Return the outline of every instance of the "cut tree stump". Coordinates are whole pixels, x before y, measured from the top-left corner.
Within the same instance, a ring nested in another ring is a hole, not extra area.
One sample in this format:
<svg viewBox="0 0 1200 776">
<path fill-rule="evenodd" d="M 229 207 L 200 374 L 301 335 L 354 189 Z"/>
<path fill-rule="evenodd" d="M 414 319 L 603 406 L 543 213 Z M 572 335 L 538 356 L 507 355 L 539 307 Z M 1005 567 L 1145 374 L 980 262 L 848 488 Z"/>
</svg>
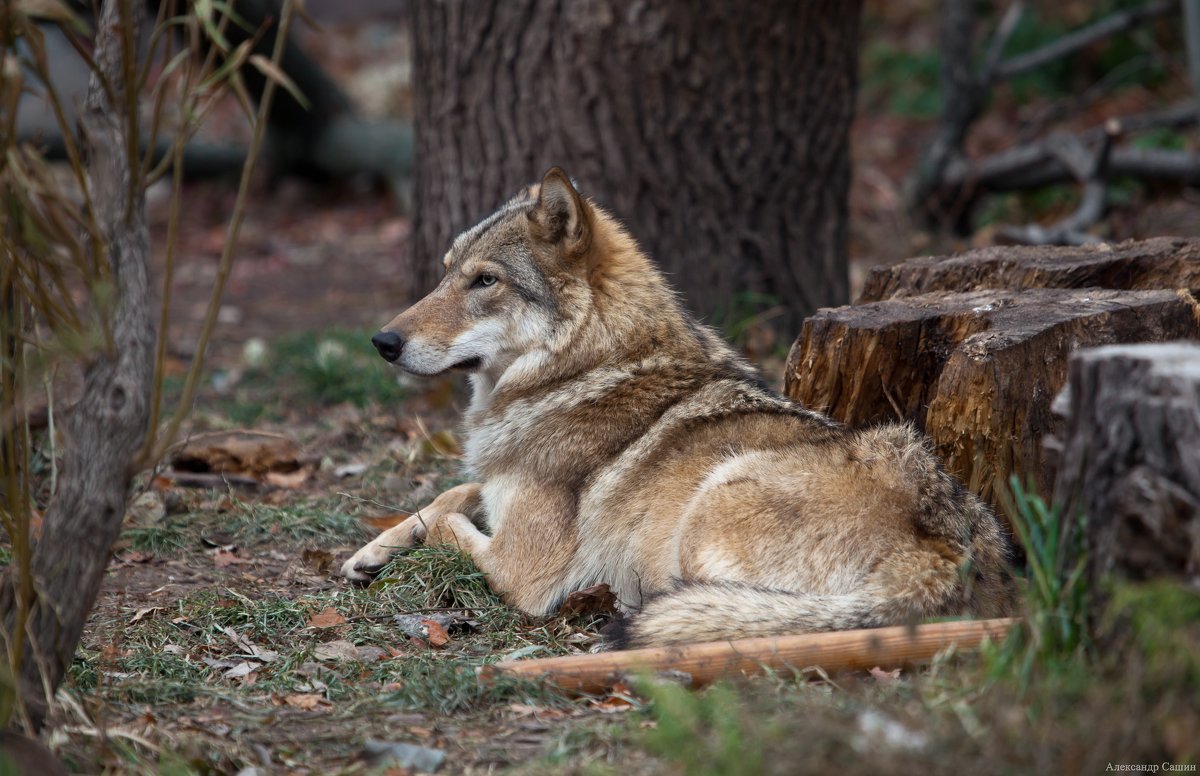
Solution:
<svg viewBox="0 0 1200 776">
<path fill-rule="evenodd" d="M 993 247 L 948 257 L 930 257 L 913 259 L 888 267 L 876 267 L 870 271 L 856 305 L 938 291 L 966 292 L 984 289 L 1077 288 L 1095 287 L 1130 290 L 1200 288 L 1200 241 L 1177 238 L 1156 238 L 1149 240 L 1066 248 L 1024 247 Z"/>
<path fill-rule="evenodd" d="M 934 293 L 821 311 L 807 319 L 789 357 L 784 388 L 787 396 L 853 426 L 889 420 L 910 420 L 929 434 L 947 467 L 981 497 L 997 505 L 1010 474 L 1034 478 L 1042 493 L 1049 493 L 1041 437 L 1055 428 L 1049 404 L 1065 382 L 1068 355 L 1077 348 L 1140 341 L 1160 342 L 1200 337 L 1200 305 L 1189 291 L 1079 289 L 984 290 L 967 293 Z"/>
<path fill-rule="evenodd" d="M 1066 417 L 1054 494 L 1068 514 L 1085 515 L 1090 577 L 1094 584 L 1111 572 L 1136 581 L 1167 576 L 1195 585 L 1200 583 L 1200 345 L 1193 343 L 1165 344 L 1113 346 L 1081 351 L 1070 358 L 1068 384 L 1059 403 Z"/>
</svg>

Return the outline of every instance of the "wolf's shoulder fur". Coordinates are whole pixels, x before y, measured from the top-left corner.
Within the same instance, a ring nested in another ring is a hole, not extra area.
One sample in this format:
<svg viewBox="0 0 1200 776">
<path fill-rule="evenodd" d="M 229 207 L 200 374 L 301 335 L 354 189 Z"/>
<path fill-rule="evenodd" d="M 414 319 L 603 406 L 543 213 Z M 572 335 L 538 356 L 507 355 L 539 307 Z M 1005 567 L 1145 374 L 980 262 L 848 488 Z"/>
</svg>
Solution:
<svg viewBox="0 0 1200 776">
<path fill-rule="evenodd" d="M 772 392 L 729 344 L 686 312 L 660 272 L 617 220 L 581 196 L 564 173 L 552 169 L 542 181 L 457 238 L 445 258 L 446 276 L 434 292 L 395 319 L 384 331 L 401 343 L 395 361 L 418 375 L 460 369 L 470 371 L 474 394 L 465 418 L 467 467 L 479 484 L 449 493 L 425 511 L 435 516 L 428 541 L 453 539 L 469 551 L 497 591 L 528 612 L 544 614 L 575 588 L 606 581 L 633 615 L 624 631 L 629 644 L 654 644 L 889 624 L 961 612 L 1000 614 L 1012 607 L 1007 538 L 992 512 L 942 469 L 925 438 L 904 424 L 854 430 Z M 398 539 L 382 536 L 346 563 L 348 577 L 386 557 L 378 542 Z"/>
</svg>

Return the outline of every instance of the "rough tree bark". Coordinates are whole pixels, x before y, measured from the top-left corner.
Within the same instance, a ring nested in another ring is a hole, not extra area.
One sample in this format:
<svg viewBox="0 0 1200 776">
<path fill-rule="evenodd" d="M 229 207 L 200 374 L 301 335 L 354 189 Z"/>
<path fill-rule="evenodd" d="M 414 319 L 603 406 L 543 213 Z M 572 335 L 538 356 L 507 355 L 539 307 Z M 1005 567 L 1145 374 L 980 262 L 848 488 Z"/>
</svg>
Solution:
<svg viewBox="0 0 1200 776">
<path fill-rule="evenodd" d="M 34 599 L 23 634 L 16 633 L 19 568 L 10 570 L 0 584 L 0 611 L 9 644 L 22 644 L 18 680 L 31 724 L 40 727 L 49 705 L 47 690 L 52 694 L 62 680 L 103 579 L 112 544 L 119 534 L 132 470 L 131 463 L 143 441 L 148 423 L 152 380 L 154 332 L 149 309 L 148 265 L 149 240 L 141 187 L 131 173 L 139 162 L 128 157 L 127 86 L 131 67 L 123 57 L 122 30 L 137 30 L 143 15 L 142 4 L 128 0 L 105 0 L 97 30 L 95 58 L 111 89 L 107 92 L 94 74 L 81 118 L 92 200 L 104 238 L 115 299 L 111 315 L 111 345 L 87 364 L 82 398 L 65 419 L 65 433 L 68 438 L 58 490 L 45 515 L 43 532 L 31 559 Z"/>
<path fill-rule="evenodd" d="M 1068 514 L 1086 515 L 1086 541 L 1093 592 L 1102 590 L 1099 580 L 1114 572 L 1137 581 L 1166 575 L 1195 585 L 1200 579 L 1200 345 L 1174 342 L 1170 344 L 1115 346 L 1082 351 L 1071 358 L 1068 383 L 1059 402 L 1067 415 L 1054 494 Z"/>
<path fill-rule="evenodd" d="M 848 297 L 846 217 L 849 176 L 848 135 L 855 100 L 857 39 L 861 0 L 777 0 L 749 5 L 728 0 L 699 4 L 675 0 L 653 4 L 610 0 L 494 0 L 472 4 L 424 1 L 413 4 L 417 158 L 414 237 L 403 262 L 413 295 L 426 292 L 440 275 L 440 259 L 454 235 L 486 215 L 553 164 L 564 166 L 587 194 L 622 219 L 702 314 L 745 312 L 735 295 L 743 291 L 766 293 L 787 305 L 789 327 L 818 307 L 844 303 Z"/>
</svg>

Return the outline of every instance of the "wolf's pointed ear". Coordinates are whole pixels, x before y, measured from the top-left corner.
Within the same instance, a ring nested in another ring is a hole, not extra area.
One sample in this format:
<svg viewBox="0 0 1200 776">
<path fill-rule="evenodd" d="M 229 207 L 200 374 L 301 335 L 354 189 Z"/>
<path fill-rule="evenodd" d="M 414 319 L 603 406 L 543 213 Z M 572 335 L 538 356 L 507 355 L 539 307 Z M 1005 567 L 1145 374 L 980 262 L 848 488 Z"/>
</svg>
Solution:
<svg viewBox="0 0 1200 776">
<path fill-rule="evenodd" d="M 546 172 L 540 185 L 537 203 L 527 212 L 533 236 L 541 241 L 552 244 L 561 244 L 567 256 L 578 256 L 586 252 L 591 242 L 591 209 L 575 188 L 567 174 L 560 167 L 553 167 Z"/>
</svg>

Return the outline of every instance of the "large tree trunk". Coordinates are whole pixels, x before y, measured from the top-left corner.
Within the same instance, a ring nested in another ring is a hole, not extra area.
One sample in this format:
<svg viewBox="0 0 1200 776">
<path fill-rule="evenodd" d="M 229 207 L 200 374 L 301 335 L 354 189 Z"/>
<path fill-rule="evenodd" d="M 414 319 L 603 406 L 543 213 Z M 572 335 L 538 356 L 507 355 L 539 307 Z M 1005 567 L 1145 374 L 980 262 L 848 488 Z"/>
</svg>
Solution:
<svg viewBox="0 0 1200 776">
<path fill-rule="evenodd" d="M 120 531 L 134 456 L 144 439 L 148 421 L 153 369 L 154 333 L 148 306 L 149 240 L 141 184 L 132 173 L 139 161 L 128 157 L 126 101 L 126 69 L 122 54 L 122 29 L 137 28 L 143 12 L 140 2 L 105 0 L 97 30 L 95 59 L 110 88 L 105 90 L 93 74 L 84 111 L 81 117 L 92 200 L 104 239 L 115 299 L 111 317 L 111 346 L 94 355 L 86 369 L 83 395 L 65 420 L 67 442 L 59 488 L 46 513 L 42 535 L 32 554 L 33 602 L 23 629 L 18 634 L 20 569 L 11 569 L 0 584 L 0 609 L 8 645 L 22 645 L 18 669 L 21 695 L 34 728 L 42 723 L 50 698 L 63 678 L 100 587 L 112 545 Z"/>
<path fill-rule="evenodd" d="M 846 218 L 849 177 L 848 132 L 855 100 L 857 39 L 861 0 L 775 0 L 759 3 L 669 1 L 652 4 L 607 0 L 497 0 L 469 4 L 421 0 L 413 5 L 417 158 L 414 238 L 404 260 L 413 295 L 432 288 L 440 272 L 440 260 L 454 235 L 479 220 L 552 165 L 563 165 L 586 194 L 620 217 L 703 315 L 745 315 L 764 302 L 746 291 L 768 295 L 788 307 L 783 323 L 793 328 L 814 309 L 847 301 Z"/>
</svg>

